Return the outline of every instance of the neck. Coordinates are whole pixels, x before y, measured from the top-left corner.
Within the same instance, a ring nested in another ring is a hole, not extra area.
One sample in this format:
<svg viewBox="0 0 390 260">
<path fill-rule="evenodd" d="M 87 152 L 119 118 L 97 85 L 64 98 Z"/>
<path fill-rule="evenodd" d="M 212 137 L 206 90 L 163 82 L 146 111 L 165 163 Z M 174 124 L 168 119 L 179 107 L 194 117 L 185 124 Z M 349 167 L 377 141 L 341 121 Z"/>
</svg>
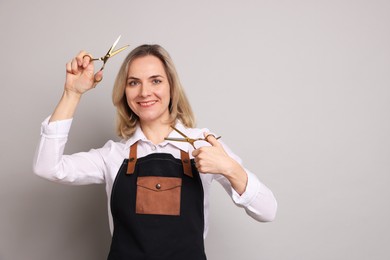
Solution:
<svg viewBox="0 0 390 260">
<path fill-rule="evenodd" d="M 148 140 L 155 144 L 158 144 L 164 141 L 164 138 L 168 136 L 172 129 L 170 124 L 156 123 L 142 123 L 142 121 L 140 125 L 144 134 Z"/>
</svg>

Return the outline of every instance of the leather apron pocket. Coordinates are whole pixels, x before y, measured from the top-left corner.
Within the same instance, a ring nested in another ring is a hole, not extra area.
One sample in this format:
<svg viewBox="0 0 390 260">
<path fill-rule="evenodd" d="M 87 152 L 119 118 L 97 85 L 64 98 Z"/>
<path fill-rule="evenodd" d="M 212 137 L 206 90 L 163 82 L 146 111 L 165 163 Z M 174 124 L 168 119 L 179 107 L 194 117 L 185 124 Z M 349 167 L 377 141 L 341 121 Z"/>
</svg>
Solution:
<svg viewBox="0 0 390 260">
<path fill-rule="evenodd" d="M 167 215 L 176 216 L 180 216 L 180 207 L 182 178 L 170 177 L 146 176 L 144 177 L 138 177 L 137 180 L 136 207 L 136 213 L 139 214 Z"/>
</svg>

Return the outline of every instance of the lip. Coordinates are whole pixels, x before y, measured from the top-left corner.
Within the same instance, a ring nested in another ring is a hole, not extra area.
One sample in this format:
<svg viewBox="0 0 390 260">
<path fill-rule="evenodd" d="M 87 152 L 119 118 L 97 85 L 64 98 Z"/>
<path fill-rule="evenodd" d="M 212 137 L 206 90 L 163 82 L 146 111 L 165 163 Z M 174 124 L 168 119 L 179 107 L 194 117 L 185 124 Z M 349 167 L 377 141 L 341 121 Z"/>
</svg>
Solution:
<svg viewBox="0 0 390 260">
<path fill-rule="evenodd" d="M 150 107 L 157 103 L 157 100 L 150 100 L 146 101 L 141 101 L 137 102 L 138 105 L 145 108 Z"/>
</svg>

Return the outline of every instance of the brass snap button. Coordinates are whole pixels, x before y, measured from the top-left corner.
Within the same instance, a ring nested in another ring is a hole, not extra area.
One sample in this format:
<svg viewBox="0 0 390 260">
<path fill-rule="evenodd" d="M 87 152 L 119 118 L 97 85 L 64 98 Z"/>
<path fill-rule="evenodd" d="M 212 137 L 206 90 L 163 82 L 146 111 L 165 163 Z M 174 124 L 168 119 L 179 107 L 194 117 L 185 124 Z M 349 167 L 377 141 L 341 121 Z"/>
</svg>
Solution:
<svg viewBox="0 0 390 260">
<path fill-rule="evenodd" d="M 156 184 L 156 189 L 161 189 L 161 184 L 157 183 L 159 184 Z"/>
</svg>

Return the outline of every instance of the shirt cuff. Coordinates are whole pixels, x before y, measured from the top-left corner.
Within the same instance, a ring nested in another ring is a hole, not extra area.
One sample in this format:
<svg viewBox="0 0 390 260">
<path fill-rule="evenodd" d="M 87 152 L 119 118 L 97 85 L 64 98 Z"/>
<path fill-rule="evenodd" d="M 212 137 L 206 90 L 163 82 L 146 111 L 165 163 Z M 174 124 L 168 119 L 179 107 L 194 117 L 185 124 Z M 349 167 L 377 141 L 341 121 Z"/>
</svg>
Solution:
<svg viewBox="0 0 390 260">
<path fill-rule="evenodd" d="M 238 205 L 245 207 L 248 207 L 257 196 L 260 191 L 261 187 L 261 183 L 260 182 L 254 174 L 246 170 L 247 176 L 248 177 L 247 184 L 246 188 L 243 194 L 239 195 L 232 187 L 232 198 L 234 202 Z"/>
<path fill-rule="evenodd" d="M 51 116 L 49 116 L 42 122 L 41 127 L 41 135 L 47 138 L 66 138 L 68 135 L 72 122 L 73 119 L 68 119 L 51 122 L 49 122 Z"/>
</svg>

